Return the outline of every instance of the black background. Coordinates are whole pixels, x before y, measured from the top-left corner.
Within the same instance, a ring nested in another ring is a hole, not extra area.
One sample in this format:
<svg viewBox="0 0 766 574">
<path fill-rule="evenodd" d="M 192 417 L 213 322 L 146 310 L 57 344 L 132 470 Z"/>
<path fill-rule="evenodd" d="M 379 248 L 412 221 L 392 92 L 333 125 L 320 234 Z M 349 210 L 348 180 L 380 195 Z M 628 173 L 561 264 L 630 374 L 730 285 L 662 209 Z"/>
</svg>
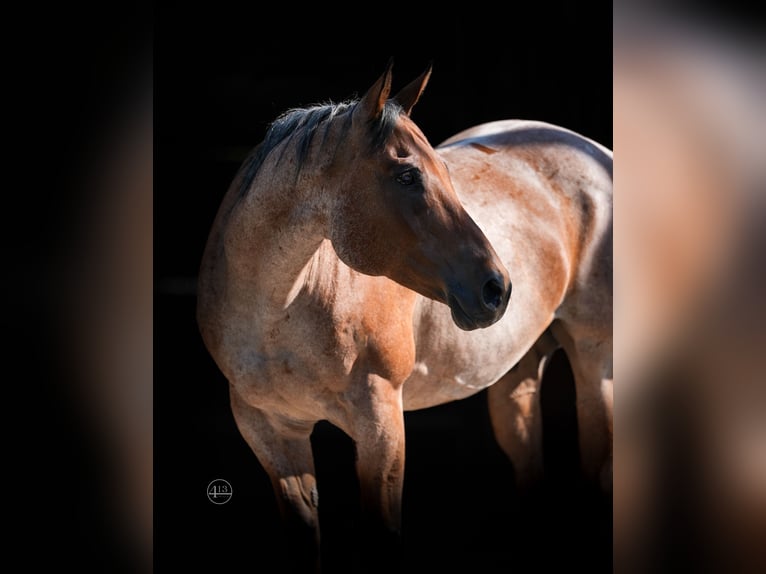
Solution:
<svg viewBox="0 0 766 574">
<path fill-rule="evenodd" d="M 282 550 L 275 504 L 268 478 L 237 432 L 229 408 L 226 382 L 202 345 L 194 318 L 196 269 L 217 207 L 244 154 L 261 140 L 268 123 L 287 108 L 360 96 L 394 58 L 394 92 L 433 63 L 433 76 L 412 116 L 434 146 L 462 128 L 505 117 L 543 120 L 570 128 L 612 148 L 612 3 L 525 6 L 447 5 L 414 14 L 407 5 L 343 4 L 305 8 L 286 3 L 274 5 L 217 2 L 202 6 L 167 1 L 156 7 L 154 51 L 155 141 L 155 354 L 155 558 L 157 571 L 277 572 Z M 521 497 L 513 488 L 513 469 L 491 437 L 484 392 L 460 402 L 407 414 L 407 457 L 404 492 L 403 529 L 408 571 L 467 568 L 472 572 L 545 571 L 565 567 L 592 572 L 612 571 L 611 497 L 601 497 L 576 481 L 577 458 L 571 377 L 565 358 L 557 354 L 543 390 L 547 481 L 538 493 Z M 333 572 L 360 572 L 353 538 L 356 497 L 352 444 L 340 431 L 321 423 L 314 434 L 326 563 Z M 227 505 L 213 506 L 204 495 L 208 482 L 221 477 L 232 483 L 234 495 Z"/>
</svg>

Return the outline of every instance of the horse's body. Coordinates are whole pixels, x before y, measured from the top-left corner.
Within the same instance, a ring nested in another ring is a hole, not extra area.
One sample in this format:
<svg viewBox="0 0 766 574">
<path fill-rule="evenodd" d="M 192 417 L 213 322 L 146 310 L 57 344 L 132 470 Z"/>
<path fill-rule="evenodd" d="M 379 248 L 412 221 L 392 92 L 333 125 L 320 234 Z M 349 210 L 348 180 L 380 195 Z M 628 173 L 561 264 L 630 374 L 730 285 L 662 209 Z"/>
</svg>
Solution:
<svg viewBox="0 0 766 574">
<path fill-rule="evenodd" d="M 291 533 L 308 551 L 303 555 L 312 567 L 318 555 L 318 497 L 309 438 L 316 421 L 328 420 L 355 440 L 365 523 L 375 534 L 361 538 L 373 546 L 395 541 L 399 529 L 404 460 L 404 411 L 425 408 L 473 395 L 492 384 L 491 413 L 498 440 L 525 478 L 539 471 L 540 426 L 537 393 L 540 362 L 559 344 L 567 350 L 575 373 L 584 470 L 595 477 L 610 459 L 611 437 L 611 152 L 577 134 L 539 122 L 505 121 L 482 125 L 452 137 L 434 150 L 408 115 L 427 82 L 430 71 L 398 93 L 390 107 L 390 68 L 358 103 L 320 108 L 292 117 L 291 132 L 314 131 L 315 137 L 292 138 L 285 132 L 256 150 L 235 179 L 214 223 L 200 270 L 198 319 L 205 344 L 230 383 L 232 407 L 239 429 L 269 474 Z M 382 133 L 377 144 L 362 143 Z"/>
</svg>

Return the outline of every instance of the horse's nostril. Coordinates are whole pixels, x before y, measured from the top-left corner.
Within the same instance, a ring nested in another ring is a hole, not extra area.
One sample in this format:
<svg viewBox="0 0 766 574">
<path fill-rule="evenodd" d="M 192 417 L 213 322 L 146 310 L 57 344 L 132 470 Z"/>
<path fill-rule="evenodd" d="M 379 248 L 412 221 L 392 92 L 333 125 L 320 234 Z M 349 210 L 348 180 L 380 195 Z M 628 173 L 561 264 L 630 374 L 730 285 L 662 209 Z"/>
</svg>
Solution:
<svg viewBox="0 0 766 574">
<path fill-rule="evenodd" d="M 486 281 L 482 288 L 482 301 L 485 307 L 491 310 L 494 310 L 501 306 L 504 289 L 502 282 L 496 277 L 492 277 Z"/>
</svg>

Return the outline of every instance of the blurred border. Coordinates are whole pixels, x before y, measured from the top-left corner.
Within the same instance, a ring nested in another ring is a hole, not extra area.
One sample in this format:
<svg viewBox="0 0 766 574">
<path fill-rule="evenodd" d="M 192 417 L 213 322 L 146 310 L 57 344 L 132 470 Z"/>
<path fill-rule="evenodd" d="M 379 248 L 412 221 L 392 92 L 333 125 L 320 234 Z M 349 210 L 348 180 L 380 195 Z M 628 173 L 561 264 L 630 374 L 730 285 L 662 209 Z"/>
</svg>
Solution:
<svg viewBox="0 0 766 574">
<path fill-rule="evenodd" d="M 763 19 L 735 4 L 694 7 L 621 2 L 615 5 L 614 50 L 615 252 L 615 445 L 614 502 L 615 572 L 766 572 L 766 432 L 766 256 L 766 140 L 766 67 Z"/>
</svg>

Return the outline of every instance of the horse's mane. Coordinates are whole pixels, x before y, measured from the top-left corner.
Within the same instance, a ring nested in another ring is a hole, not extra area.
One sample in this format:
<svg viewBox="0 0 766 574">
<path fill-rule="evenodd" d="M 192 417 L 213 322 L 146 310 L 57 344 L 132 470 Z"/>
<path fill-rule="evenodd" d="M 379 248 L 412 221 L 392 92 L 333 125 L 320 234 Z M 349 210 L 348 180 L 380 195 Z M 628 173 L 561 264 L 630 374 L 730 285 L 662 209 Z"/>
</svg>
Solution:
<svg viewBox="0 0 766 574">
<path fill-rule="evenodd" d="M 250 188 L 258 172 L 269 155 L 283 141 L 296 138 L 296 174 L 301 170 L 314 136 L 323 127 L 322 145 L 327 137 L 329 124 L 336 118 L 342 119 L 341 130 L 336 142 L 342 142 L 350 129 L 352 113 L 360 100 L 349 100 L 341 103 L 331 102 L 287 110 L 271 123 L 263 140 L 245 160 L 239 195 L 244 196 Z M 403 110 L 399 104 L 393 100 L 388 100 L 385 105 L 381 114 L 370 125 L 370 144 L 373 149 L 381 148 L 394 129 L 398 117 Z M 281 160 L 282 155 L 276 158 L 277 165 Z M 290 146 L 283 146 L 282 153 Z"/>
</svg>

